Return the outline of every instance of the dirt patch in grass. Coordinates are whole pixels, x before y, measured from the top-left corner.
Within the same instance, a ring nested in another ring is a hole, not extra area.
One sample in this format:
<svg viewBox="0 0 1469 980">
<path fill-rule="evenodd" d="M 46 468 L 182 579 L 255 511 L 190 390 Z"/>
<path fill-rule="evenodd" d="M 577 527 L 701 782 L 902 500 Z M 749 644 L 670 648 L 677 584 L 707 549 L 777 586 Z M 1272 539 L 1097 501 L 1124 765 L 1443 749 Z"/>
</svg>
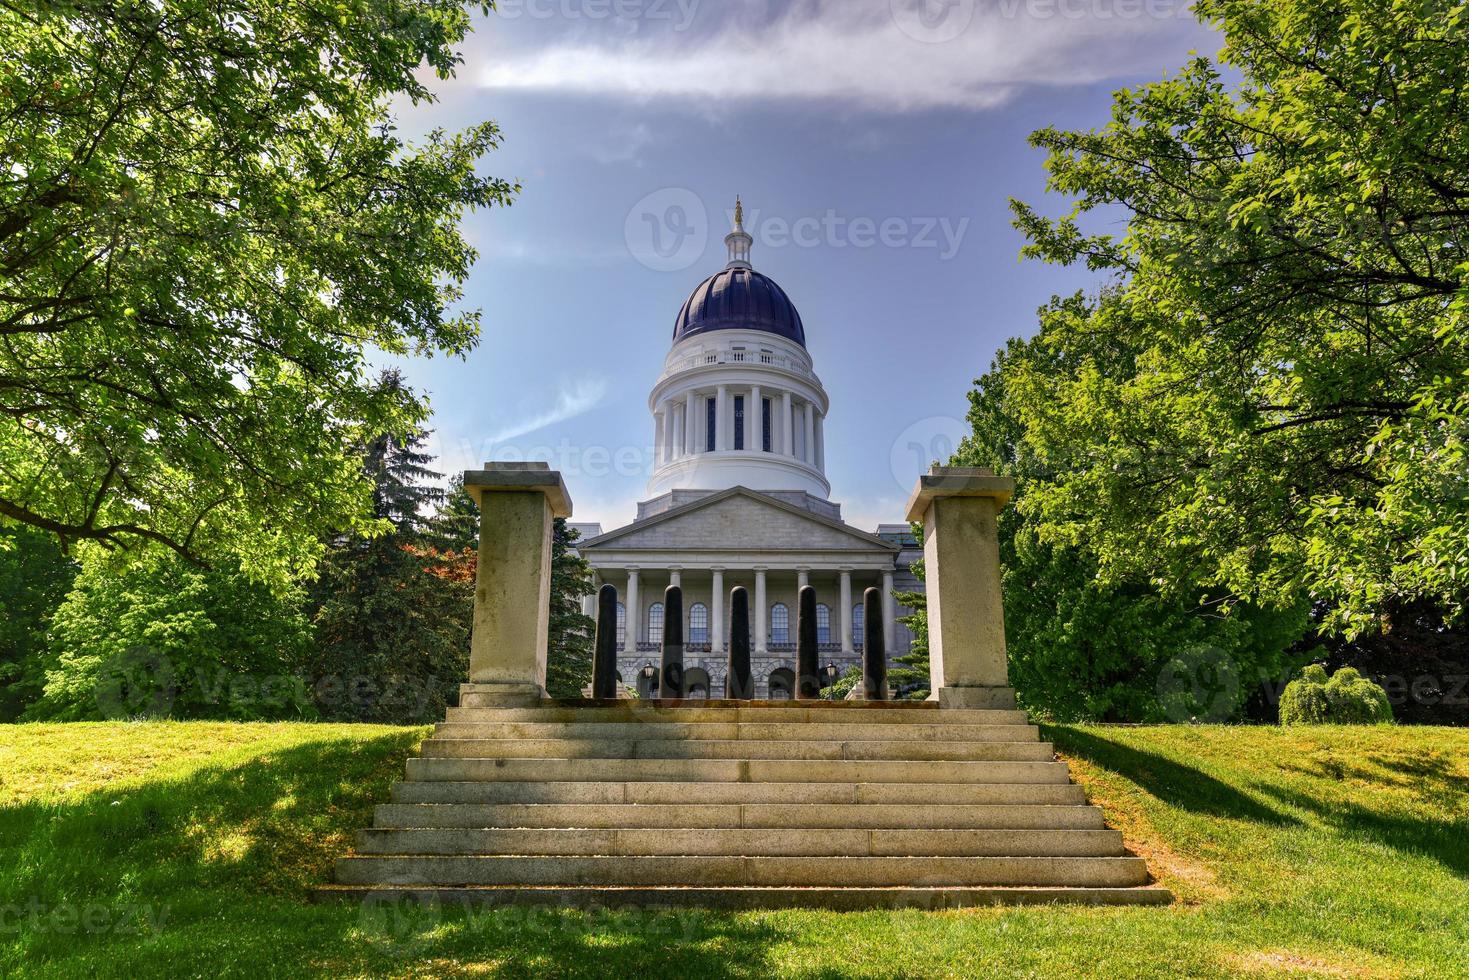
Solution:
<svg viewBox="0 0 1469 980">
<path fill-rule="evenodd" d="M 1249 974 L 1275 976 L 1284 975 L 1317 977 L 1368 978 L 1395 977 L 1398 973 L 1371 968 L 1360 964 L 1329 960 L 1286 950 L 1262 950 L 1245 953 L 1231 953 L 1224 957 L 1225 963 L 1232 968 Z"/>
</svg>

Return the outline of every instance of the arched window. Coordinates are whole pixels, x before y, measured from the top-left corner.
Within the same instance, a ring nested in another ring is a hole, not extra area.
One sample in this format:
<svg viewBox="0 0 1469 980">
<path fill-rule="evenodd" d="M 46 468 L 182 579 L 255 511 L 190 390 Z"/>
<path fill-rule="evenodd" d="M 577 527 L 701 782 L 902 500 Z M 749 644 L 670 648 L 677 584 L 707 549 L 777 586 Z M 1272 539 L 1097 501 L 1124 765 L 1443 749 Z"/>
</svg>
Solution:
<svg viewBox="0 0 1469 980">
<path fill-rule="evenodd" d="M 771 608 L 771 631 L 770 642 L 777 644 L 786 644 L 790 643 L 789 614 L 787 606 L 783 603 L 775 603 Z"/>
<path fill-rule="evenodd" d="M 618 602 L 616 606 L 616 633 L 617 643 L 620 645 L 625 643 L 626 623 L 626 608 L 623 602 Z"/>
<path fill-rule="evenodd" d="M 663 638 L 664 616 L 664 605 L 660 602 L 655 602 L 648 608 L 647 639 L 650 644 L 661 644 Z"/>
<path fill-rule="evenodd" d="M 817 640 L 818 644 L 825 644 L 830 643 L 830 608 L 824 604 L 816 604 Z"/>
<path fill-rule="evenodd" d="M 775 670 L 768 677 L 768 699 L 773 700 L 792 700 L 795 683 L 795 674 L 791 669 L 782 667 Z"/>
<path fill-rule="evenodd" d="M 860 647 L 864 644 L 864 604 L 860 602 L 854 605 L 852 614 L 853 640 L 855 646 Z"/>
<path fill-rule="evenodd" d="M 690 607 L 688 639 L 691 644 L 706 644 L 710 643 L 708 609 L 703 603 L 695 603 Z"/>
</svg>

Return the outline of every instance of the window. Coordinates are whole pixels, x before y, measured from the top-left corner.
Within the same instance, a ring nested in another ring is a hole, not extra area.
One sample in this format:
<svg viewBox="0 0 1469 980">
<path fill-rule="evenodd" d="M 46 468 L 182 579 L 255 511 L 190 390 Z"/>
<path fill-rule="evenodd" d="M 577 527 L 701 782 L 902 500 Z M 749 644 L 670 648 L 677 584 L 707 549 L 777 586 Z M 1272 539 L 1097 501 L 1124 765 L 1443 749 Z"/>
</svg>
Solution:
<svg viewBox="0 0 1469 980">
<path fill-rule="evenodd" d="M 853 637 L 854 645 L 861 646 L 864 642 L 864 607 L 862 602 L 854 604 L 852 616 Z"/>
<path fill-rule="evenodd" d="M 711 452 L 715 451 L 717 444 L 717 408 L 716 399 L 709 397 L 706 401 L 706 451 Z"/>
<path fill-rule="evenodd" d="M 830 611 L 828 606 L 824 604 L 816 604 L 817 640 L 818 644 L 825 644 L 830 643 Z"/>
<path fill-rule="evenodd" d="M 664 607 L 662 602 L 655 602 L 648 608 L 647 639 L 651 644 L 661 644 L 663 637 L 664 615 Z"/>
<path fill-rule="evenodd" d="M 777 644 L 786 644 L 790 643 L 789 615 L 787 606 L 782 603 L 775 603 L 771 608 L 771 631 L 770 642 Z"/>
<path fill-rule="evenodd" d="M 762 438 L 761 442 L 762 450 L 766 452 L 771 452 L 772 421 L 771 414 L 772 405 L 770 399 L 762 398 L 761 411 Z"/>
<path fill-rule="evenodd" d="M 745 449 L 745 397 L 737 394 L 734 398 L 734 450 L 741 450 Z"/>
<path fill-rule="evenodd" d="M 622 602 L 618 602 L 616 606 L 616 635 L 618 644 L 622 644 L 625 642 L 626 624 L 626 607 Z"/>
<path fill-rule="evenodd" d="M 710 643 L 709 630 L 708 608 L 702 603 L 695 603 L 690 607 L 689 616 L 689 643 L 694 644 L 706 644 Z"/>
</svg>

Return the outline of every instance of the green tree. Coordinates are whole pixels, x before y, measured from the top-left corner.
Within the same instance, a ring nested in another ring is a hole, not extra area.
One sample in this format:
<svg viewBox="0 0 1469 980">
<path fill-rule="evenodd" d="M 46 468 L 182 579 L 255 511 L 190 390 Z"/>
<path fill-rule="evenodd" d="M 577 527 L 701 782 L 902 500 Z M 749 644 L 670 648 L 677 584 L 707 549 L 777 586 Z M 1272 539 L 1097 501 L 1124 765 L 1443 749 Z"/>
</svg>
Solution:
<svg viewBox="0 0 1469 980">
<path fill-rule="evenodd" d="M 550 611 L 548 642 L 547 691 L 553 697 L 579 698 L 591 678 L 595 621 L 581 612 L 581 598 L 593 591 L 590 565 L 573 550 L 580 533 L 561 518 L 556 518 L 553 525 L 552 544 Z"/>
<path fill-rule="evenodd" d="M 489 122 L 410 145 L 397 134 L 389 108 L 396 101 L 430 101 L 429 78 L 451 76 L 470 17 L 460 0 L 243 0 L 225 5 L 199 0 L 75 0 L 0 6 L 0 286 L 0 515 L 75 540 L 114 545 L 143 538 L 190 556 L 238 560 L 248 572 L 282 582 L 314 561 L 326 536 L 366 527 L 368 482 L 352 449 L 366 433 L 405 433 L 424 420 L 426 405 L 404 389 L 378 386 L 365 366 L 367 352 L 463 355 L 477 342 L 478 314 L 454 309 L 475 254 L 456 227 L 465 209 L 508 204 L 518 187 L 476 172 L 477 162 L 500 141 Z"/>
<path fill-rule="evenodd" d="M 26 710 L 26 718 L 72 720 L 143 717 L 208 718 L 295 718 L 312 714 L 303 672 L 312 637 L 297 588 L 277 591 L 247 575 L 238 563 L 201 569 L 168 549 L 153 545 L 125 553 L 111 553 L 90 544 L 81 550 L 82 568 L 73 589 L 51 619 L 44 697 Z"/>
<path fill-rule="evenodd" d="M 64 554 L 54 536 L 24 525 L 0 526 L 0 722 L 14 720 L 25 706 L 40 696 L 44 681 L 45 636 L 52 616 L 70 590 L 78 572 L 78 566 L 74 559 Z"/>
<path fill-rule="evenodd" d="M 1037 363 L 1011 374 L 1028 449 L 1055 477 L 1028 493 L 1042 541 L 1086 544 L 1105 583 L 1143 582 L 1183 597 L 1204 583 L 1220 598 L 1289 607 L 1307 592 L 1324 602 L 1324 627 L 1355 634 L 1372 629 L 1382 605 L 1430 600 L 1451 616 L 1462 613 L 1469 583 L 1469 511 L 1464 446 L 1469 427 L 1469 148 L 1469 23 L 1463 3 L 1398 4 L 1375 0 L 1199 0 L 1195 13 L 1223 32 L 1222 66 L 1196 57 L 1174 78 L 1117 93 L 1110 124 L 1091 132 L 1039 131 L 1031 140 L 1048 151 L 1049 189 L 1076 199 L 1074 212 L 1054 221 L 1015 203 L 1029 256 L 1111 272 L 1116 286 L 1096 298 L 1058 300 L 1043 314 L 1040 344 L 1068 366 L 1063 374 Z M 1088 222 L 1121 206 L 1127 216 L 1125 234 L 1092 234 Z"/>
</svg>

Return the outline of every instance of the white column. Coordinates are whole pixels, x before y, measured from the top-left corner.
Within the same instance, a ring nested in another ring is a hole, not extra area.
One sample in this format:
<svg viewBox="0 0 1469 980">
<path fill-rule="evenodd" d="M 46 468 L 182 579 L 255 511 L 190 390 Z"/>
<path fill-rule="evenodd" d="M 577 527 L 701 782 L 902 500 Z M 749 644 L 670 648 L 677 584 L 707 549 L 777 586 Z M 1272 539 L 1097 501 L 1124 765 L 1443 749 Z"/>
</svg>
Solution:
<svg viewBox="0 0 1469 980">
<path fill-rule="evenodd" d="M 798 580 L 798 591 L 809 585 L 809 569 L 805 568 L 798 568 L 797 572 Z"/>
<path fill-rule="evenodd" d="M 663 450 L 665 462 L 672 461 L 676 455 L 675 447 L 674 406 L 671 402 L 664 402 L 664 425 Z"/>
<path fill-rule="evenodd" d="M 841 650 L 843 654 L 850 655 L 854 654 L 853 637 L 851 575 L 850 569 L 841 569 L 840 574 L 840 588 L 839 593 L 841 633 Z M 864 629 L 868 628 L 864 622 Z"/>
<path fill-rule="evenodd" d="M 727 451 L 730 447 L 730 439 L 728 434 L 730 430 L 729 421 L 730 413 L 728 391 L 727 385 L 719 385 L 717 389 L 716 408 L 716 447 L 718 451 Z"/>
<path fill-rule="evenodd" d="M 766 577 L 764 568 L 755 568 L 755 581 L 754 612 L 755 624 L 754 650 L 751 655 L 766 656 L 768 652 L 768 628 L 767 623 L 768 611 L 766 607 Z"/>
<path fill-rule="evenodd" d="M 717 567 L 712 570 L 711 614 L 710 623 L 710 655 L 723 653 L 725 649 L 724 640 L 724 586 L 723 569 Z"/>
<path fill-rule="evenodd" d="M 747 449 L 759 451 L 763 448 L 763 405 L 761 388 L 757 385 L 751 388 L 751 399 L 752 405 L 747 407 L 747 416 L 752 419 L 752 438 L 747 440 Z M 753 415 L 749 414 L 753 411 Z"/>
<path fill-rule="evenodd" d="M 817 407 L 808 402 L 801 411 L 801 419 L 806 425 L 806 442 L 804 446 L 806 462 L 814 466 L 817 462 Z"/>
<path fill-rule="evenodd" d="M 824 473 L 824 416 L 817 413 L 815 421 L 815 466 Z"/>
<path fill-rule="evenodd" d="M 896 603 L 893 593 L 893 572 L 885 569 L 882 574 L 882 586 L 883 596 L 882 601 L 884 648 L 891 657 L 895 644 L 895 631 Z"/>
<path fill-rule="evenodd" d="M 685 397 L 685 453 L 692 454 L 698 452 L 696 437 L 697 429 L 697 409 L 695 393 L 689 392 Z"/>
<path fill-rule="evenodd" d="M 661 464 L 663 460 L 663 455 L 665 428 L 663 409 L 661 405 L 654 410 L 655 431 L 654 436 L 654 464 Z"/>
<path fill-rule="evenodd" d="M 595 620 L 597 613 L 597 597 L 595 592 L 582 597 L 582 614 Z"/>
<path fill-rule="evenodd" d="M 640 607 L 639 586 L 639 570 L 631 567 L 628 571 L 628 584 L 624 600 L 625 612 L 625 633 L 624 652 L 629 654 L 636 653 L 639 632 Z"/>
<path fill-rule="evenodd" d="M 676 566 L 669 569 L 669 586 L 681 587 L 681 568 Z"/>
<path fill-rule="evenodd" d="M 759 389 L 752 389 L 745 395 L 744 432 L 744 443 L 745 451 L 751 451 L 757 448 L 755 440 L 757 430 L 755 396 Z"/>
<path fill-rule="evenodd" d="M 669 411 L 670 417 L 670 430 L 669 453 L 670 459 L 678 459 L 684 455 L 684 427 L 683 408 L 681 404 L 670 403 Z"/>
<path fill-rule="evenodd" d="M 786 456 L 796 456 L 796 449 L 794 436 L 793 407 L 791 391 L 785 391 L 782 395 L 782 400 L 780 426 L 780 445 L 772 447 Z"/>
</svg>

